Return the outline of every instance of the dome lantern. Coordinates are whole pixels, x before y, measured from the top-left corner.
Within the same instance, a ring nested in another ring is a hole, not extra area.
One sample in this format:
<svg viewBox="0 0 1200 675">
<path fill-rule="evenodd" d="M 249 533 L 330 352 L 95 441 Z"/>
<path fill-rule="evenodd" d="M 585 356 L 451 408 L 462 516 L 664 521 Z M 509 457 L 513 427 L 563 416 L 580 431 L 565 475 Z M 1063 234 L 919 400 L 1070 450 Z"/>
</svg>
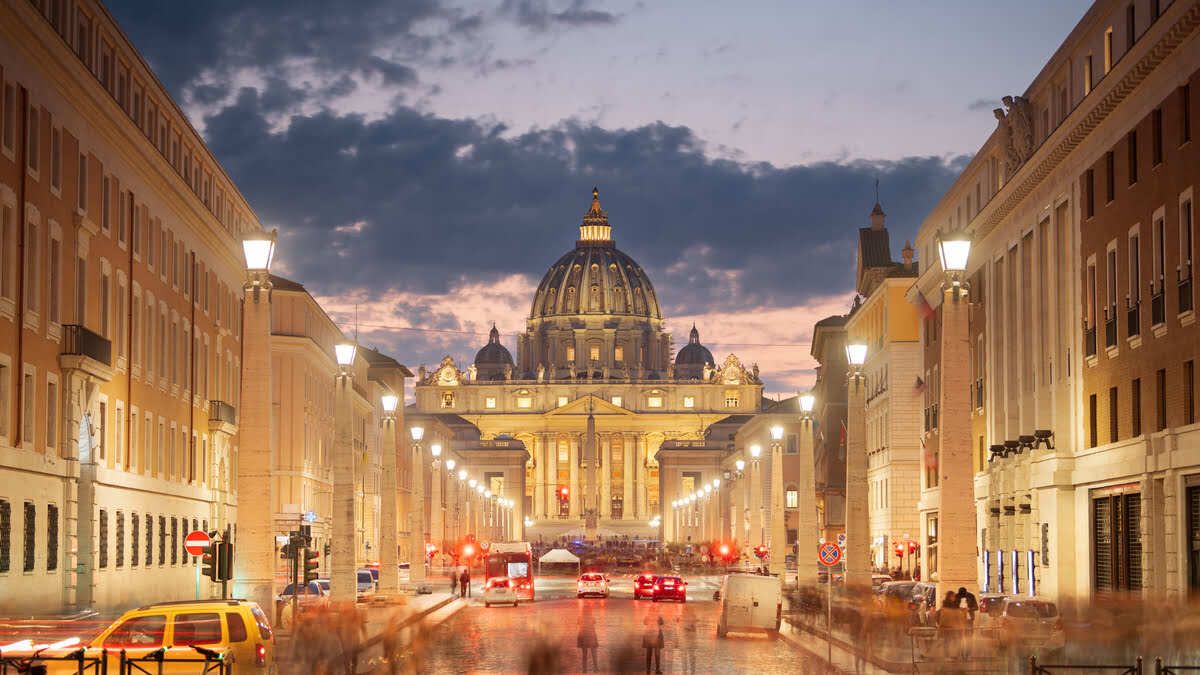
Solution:
<svg viewBox="0 0 1200 675">
<path fill-rule="evenodd" d="M 601 207 L 598 196 L 598 188 L 594 186 L 592 194 L 592 203 L 580 226 L 579 245 L 614 245 L 611 236 L 611 227 L 608 220 L 607 214 Z"/>
</svg>

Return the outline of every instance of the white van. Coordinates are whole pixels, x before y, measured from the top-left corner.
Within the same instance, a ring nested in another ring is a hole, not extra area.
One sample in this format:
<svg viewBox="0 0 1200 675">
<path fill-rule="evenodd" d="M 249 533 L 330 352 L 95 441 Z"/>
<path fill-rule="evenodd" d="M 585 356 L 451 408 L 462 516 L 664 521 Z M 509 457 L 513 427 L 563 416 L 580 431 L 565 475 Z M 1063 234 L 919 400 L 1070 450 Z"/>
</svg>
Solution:
<svg viewBox="0 0 1200 675">
<path fill-rule="evenodd" d="M 777 577 L 736 573 L 725 576 L 720 593 L 721 613 L 717 628 L 717 636 L 724 638 L 729 631 L 778 631 L 781 625 L 782 611 L 782 595 L 781 580 Z"/>
</svg>

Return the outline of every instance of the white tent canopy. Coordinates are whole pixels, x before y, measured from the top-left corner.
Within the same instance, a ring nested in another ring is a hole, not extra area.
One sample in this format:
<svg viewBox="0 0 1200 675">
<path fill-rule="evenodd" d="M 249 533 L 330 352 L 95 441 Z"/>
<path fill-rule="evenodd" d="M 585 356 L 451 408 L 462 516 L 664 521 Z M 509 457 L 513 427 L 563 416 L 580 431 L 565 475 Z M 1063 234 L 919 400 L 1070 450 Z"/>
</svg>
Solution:
<svg viewBox="0 0 1200 675">
<path fill-rule="evenodd" d="M 542 563 L 559 564 L 574 564 L 578 567 L 581 559 L 565 549 L 560 548 L 551 550 L 539 558 L 539 573 L 540 575 Z"/>
</svg>

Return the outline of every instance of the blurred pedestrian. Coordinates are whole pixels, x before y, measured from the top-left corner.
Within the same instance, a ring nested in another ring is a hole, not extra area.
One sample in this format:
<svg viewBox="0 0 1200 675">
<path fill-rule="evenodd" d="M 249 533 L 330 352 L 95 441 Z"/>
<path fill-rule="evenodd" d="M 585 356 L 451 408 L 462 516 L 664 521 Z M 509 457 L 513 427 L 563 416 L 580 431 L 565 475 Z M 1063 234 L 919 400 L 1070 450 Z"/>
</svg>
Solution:
<svg viewBox="0 0 1200 675">
<path fill-rule="evenodd" d="M 461 586 L 460 597 L 465 598 L 470 597 L 470 576 L 469 567 L 464 569 L 460 577 L 460 584 Z"/>
<path fill-rule="evenodd" d="M 591 611 L 587 610 L 583 614 L 579 623 L 579 631 L 577 637 L 577 646 L 581 652 L 582 672 L 588 672 L 589 652 L 591 657 L 592 669 L 598 672 L 598 638 L 595 623 Z"/>
<path fill-rule="evenodd" d="M 937 621 L 938 635 L 941 640 L 945 659 L 962 658 L 963 651 L 961 645 L 962 636 L 966 626 L 966 619 L 965 612 L 959 606 L 957 594 L 948 590 L 937 613 Z"/>
<path fill-rule="evenodd" d="M 959 587 L 957 594 L 957 598 L 959 603 L 959 607 L 965 612 L 966 618 L 965 630 L 962 641 L 962 657 L 965 661 L 969 656 L 974 637 L 974 628 L 975 618 L 978 611 L 978 603 L 975 595 L 971 593 L 964 587 Z"/>
<path fill-rule="evenodd" d="M 452 596 L 456 596 L 460 583 L 457 568 L 453 568 L 449 576 L 450 584 L 450 591 Z"/>
<path fill-rule="evenodd" d="M 657 618 L 657 624 L 650 623 L 647 618 L 648 625 L 643 636 L 643 647 L 645 651 L 645 671 L 648 675 L 651 671 L 652 660 L 654 667 L 653 673 L 662 674 L 661 661 L 662 650 L 665 646 L 665 637 L 663 631 L 663 620 L 661 616 Z"/>
<path fill-rule="evenodd" d="M 682 638 L 680 647 L 681 659 L 681 672 L 696 674 L 696 651 L 698 632 L 696 622 L 691 619 L 684 620 L 677 617 L 676 633 Z"/>
</svg>

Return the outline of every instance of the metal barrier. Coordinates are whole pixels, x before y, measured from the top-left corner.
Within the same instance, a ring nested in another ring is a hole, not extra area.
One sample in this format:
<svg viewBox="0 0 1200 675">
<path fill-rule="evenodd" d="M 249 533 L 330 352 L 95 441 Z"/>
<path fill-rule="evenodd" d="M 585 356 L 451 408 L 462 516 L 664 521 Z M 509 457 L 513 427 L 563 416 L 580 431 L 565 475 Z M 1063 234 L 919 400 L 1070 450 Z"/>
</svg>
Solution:
<svg viewBox="0 0 1200 675">
<path fill-rule="evenodd" d="M 140 657 L 129 657 L 124 649 L 120 652 L 120 668 L 119 675 L 163 675 L 165 664 L 194 663 L 203 664 L 202 669 L 198 670 L 198 675 L 207 675 L 211 673 L 222 675 L 232 675 L 232 659 L 225 659 L 225 653 L 191 644 L 191 649 L 195 651 L 196 656 L 189 658 L 174 657 L 166 659 L 168 648 L 164 646 L 154 650 Z M 150 671 L 140 664 L 155 664 Z"/>
<path fill-rule="evenodd" d="M 74 671 L 77 675 L 107 675 L 107 650 L 102 650 L 99 656 L 87 656 L 85 648 L 80 648 L 68 654 L 57 656 L 41 656 L 39 652 L 35 652 L 27 656 L 0 656 L 0 675 L 32 673 L 46 673 L 46 663 L 60 662 L 76 664 Z M 65 669 L 56 669 L 56 672 L 65 673 Z"/>
<path fill-rule="evenodd" d="M 1142 657 L 1138 657 L 1133 665 L 1116 665 L 1094 664 L 1083 665 L 1063 664 L 1039 664 L 1036 656 L 1029 656 L 1029 675 L 1049 675 L 1061 671 L 1087 671 L 1091 672 L 1114 671 L 1119 675 L 1143 675 L 1143 664 Z"/>
<path fill-rule="evenodd" d="M 1200 671 L 1200 665 L 1164 665 L 1162 657 L 1155 658 L 1155 675 L 1177 675 L 1184 672 L 1195 672 Z"/>
</svg>

